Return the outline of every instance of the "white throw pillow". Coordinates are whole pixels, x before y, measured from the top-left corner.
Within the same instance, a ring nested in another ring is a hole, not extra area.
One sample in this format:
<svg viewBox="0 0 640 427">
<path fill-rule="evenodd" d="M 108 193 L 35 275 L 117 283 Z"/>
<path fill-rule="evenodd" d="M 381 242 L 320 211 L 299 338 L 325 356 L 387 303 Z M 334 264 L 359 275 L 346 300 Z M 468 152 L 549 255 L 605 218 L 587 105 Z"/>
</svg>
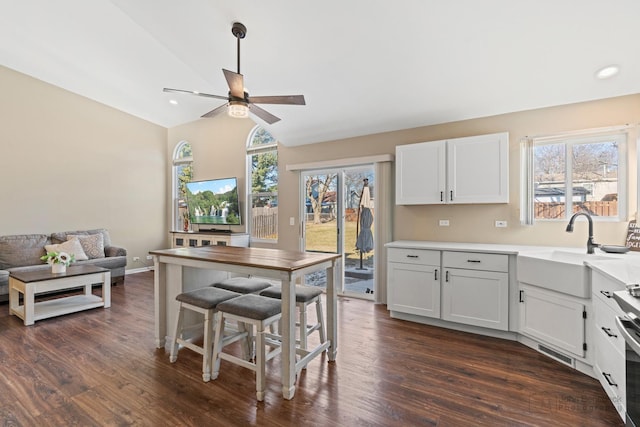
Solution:
<svg viewBox="0 0 640 427">
<path fill-rule="evenodd" d="M 101 258 L 105 258 L 104 245 L 104 239 L 103 235 L 99 233 L 100 234 L 82 235 L 68 235 L 67 238 L 69 240 L 76 238 L 79 240 L 83 250 L 90 259 Z"/>
<path fill-rule="evenodd" d="M 77 238 L 74 238 L 60 244 L 45 245 L 45 249 L 47 253 L 52 252 L 65 252 L 71 255 L 74 255 L 75 261 L 89 260 L 88 256 L 86 255 L 80 242 Z"/>
</svg>

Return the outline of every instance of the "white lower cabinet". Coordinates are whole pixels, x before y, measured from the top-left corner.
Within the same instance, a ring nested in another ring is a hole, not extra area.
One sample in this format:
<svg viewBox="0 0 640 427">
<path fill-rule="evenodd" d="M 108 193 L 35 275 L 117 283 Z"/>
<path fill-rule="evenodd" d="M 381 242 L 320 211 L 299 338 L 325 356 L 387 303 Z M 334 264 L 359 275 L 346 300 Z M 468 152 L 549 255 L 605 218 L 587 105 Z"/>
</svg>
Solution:
<svg viewBox="0 0 640 427">
<path fill-rule="evenodd" d="M 388 252 L 388 310 L 422 316 L 440 318 L 440 251 L 410 249 L 390 248 Z"/>
<path fill-rule="evenodd" d="M 508 255 L 444 251 L 443 256 L 442 319 L 449 321 L 499 330 L 507 331 L 509 327 L 509 288 Z"/>
<path fill-rule="evenodd" d="M 392 316 L 398 313 L 402 313 L 429 318 L 434 318 L 457 323 L 505 331 L 509 331 L 509 266 L 508 255 L 391 247 L 388 250 L 387 304 Z"/>
<path fill-rule="evenodd" d="M 595 345 L 594 372 L 622 419 L 625 420 L 626 402 L 625 342 L 615 324 L 615 317 L 624 315 L 612 297 L 613 292 L 624 289 L 623 285 L 592 269 L 592 290 L 593 294 L 592 301 L 595 318 L 594 327 Z"/>
<path fill-rule="evenodd" d="M 569 296 L 520 283 L 520 328 L 519 332 L 570 353 L 575 356 L 584 357 L 586 349 L 585 330 L 586 307 L 584 301 Z"/>
</svg>

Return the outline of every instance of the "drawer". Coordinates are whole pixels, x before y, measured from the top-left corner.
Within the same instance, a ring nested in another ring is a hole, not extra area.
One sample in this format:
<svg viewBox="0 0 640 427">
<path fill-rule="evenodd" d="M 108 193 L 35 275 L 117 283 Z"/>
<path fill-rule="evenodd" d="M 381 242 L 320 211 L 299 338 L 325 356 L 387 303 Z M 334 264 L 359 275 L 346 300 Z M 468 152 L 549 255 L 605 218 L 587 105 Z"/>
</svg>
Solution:
<svg viewBox="0 0 640 427">
<path fill-rule="evenodd" d="M 439 266 L 440 264 L 440 251 L 419 249 L 399 248 L 389 248 L 387 253 L 389 262 L 394 262 L 410 264 L 430 265 Z"/>
<path fill-rule="evenodd" d="M 594 299 L 593 304 L 595 317 L 596 335 L 599 335 L 603 340 L 616 349 L 621 355 L 625 355 L 625 342 L 615 323 L 616 316 L 621 316 L 622 314 L 618 308 L 618 311 L 614 310 L 606 304 L 598 299 Z"/>
<path fill-rule="evenodd" d="M 508 272 L 508 255 L 498 254 L 492 254 L 468 252 L 457 252 L 445 251 L 443 254 L 443 267 L 476 270 L 503 272 Z"/>
<path fill-rule="evenodd" d="M 595 297 L 598 298 L 615 311 L 620 310 L 618 305 L 613 298 L 613 292 L 623 290 L 625 289 L 624 285 L 594 270 L 590 270 L 592 271 L 591 279 L 592 285 L 592 292 Z"/>
<path fill-rule="evenodd" d="M 607 394 L 619 413 L 624 414 L 624 410 L 626 405 L 626 389 L 625 366 L 625 357 L 609 346 L 600 337 L 596 337 L 595 343 L 596 347 L 595 355 L 594 372 Z"/>
</svg>

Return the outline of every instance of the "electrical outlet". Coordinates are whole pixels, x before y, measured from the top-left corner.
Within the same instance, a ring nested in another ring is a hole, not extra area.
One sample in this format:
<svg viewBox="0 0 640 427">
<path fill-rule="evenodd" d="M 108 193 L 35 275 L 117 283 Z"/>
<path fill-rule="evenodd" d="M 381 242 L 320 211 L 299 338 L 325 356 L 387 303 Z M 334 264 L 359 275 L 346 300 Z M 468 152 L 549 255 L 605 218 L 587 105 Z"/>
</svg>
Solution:
<svg viewBox="0 0 640 427">
<path fill-rule="evenodd" d="M 134 256 L 133 259 L 134 262 L 136 262 L 140 261 L 140 257 Z"/>
<path fill-rule="evenodd" d="M 290 217 L 289 222 L 290 226 L 294 226 L 295 224 L 295 219 L 294 217 Z"/>
<path fill-rule="evenodd" d="M 502 228 L 503 228 L 507 227 L 507 221 L 501 220 L 496 220 L 495 223 L 495 227 Z"/>
<path fill-rule="evenodd" d="M 449 226 L 449 220 L 447 219 L 442 219 L 444 220 L 439 220 L 439 226 Z"/>
<path fill-rule="evenodd" d="M 152 260 L 153 258 L 153 256 L 151 255 L 147 255 L 146 258 L 148 260 Z"/>
</svg>

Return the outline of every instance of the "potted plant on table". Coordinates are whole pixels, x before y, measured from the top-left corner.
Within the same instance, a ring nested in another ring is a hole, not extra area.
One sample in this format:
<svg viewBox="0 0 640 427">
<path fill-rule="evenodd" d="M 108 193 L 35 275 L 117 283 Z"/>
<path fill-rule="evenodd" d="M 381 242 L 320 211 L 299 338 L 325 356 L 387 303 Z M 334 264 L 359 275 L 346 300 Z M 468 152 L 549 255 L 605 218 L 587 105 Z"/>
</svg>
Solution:
<svg viewBox="0 0 640 427">
<path fill-rule="evenodd" d="M 66 273 L 66 267 L 71 263 L 75 261 L 75 257 L 74 254 L 69 254 L 65 252 L 49 252 L 40 258 L 41 260 L 46 261 L 46 263 L 52 266 L 52 273 Z"/>
</svg>

